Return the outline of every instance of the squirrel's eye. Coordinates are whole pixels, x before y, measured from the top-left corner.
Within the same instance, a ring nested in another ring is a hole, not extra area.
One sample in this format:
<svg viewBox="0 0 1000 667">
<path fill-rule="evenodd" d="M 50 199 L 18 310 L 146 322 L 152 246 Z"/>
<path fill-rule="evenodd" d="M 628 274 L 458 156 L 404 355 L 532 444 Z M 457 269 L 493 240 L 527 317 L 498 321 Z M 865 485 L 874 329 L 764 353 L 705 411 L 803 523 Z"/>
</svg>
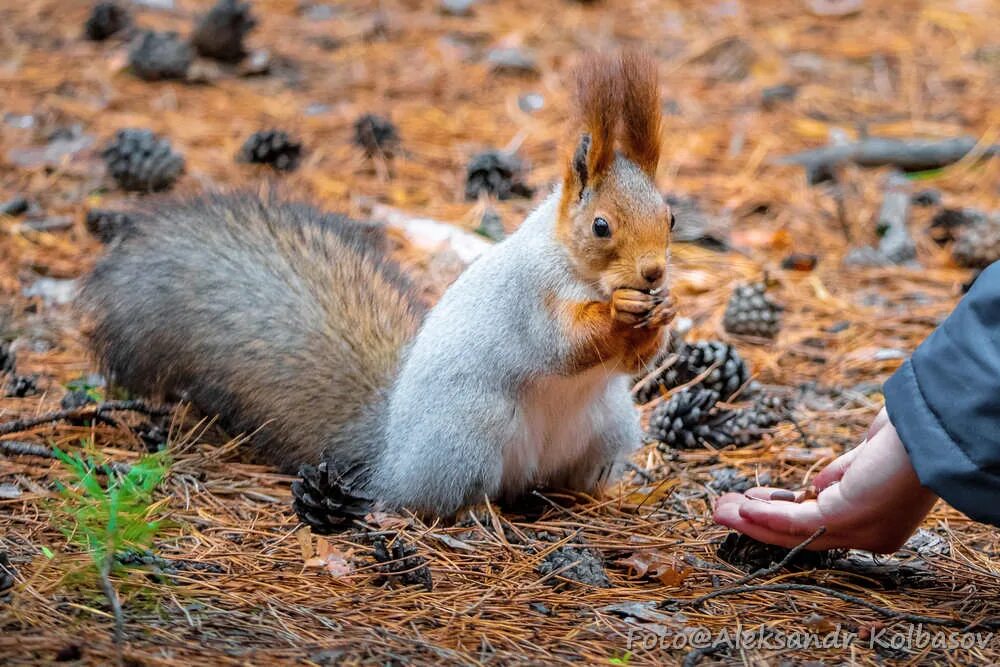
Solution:
<svg viewBox="0 0 1000 667">
<path fill-rule="evenodd" d="M 669 226 L 671 231 L 673 231 L 675 227 L 676 223 L 676 218 L 672 211 L 669 214 Z"/>
<path fill-rule="evenodd" d="M 595 236 L 599 238 L 610 238 L 611 234 L 611 229 L 607 220 L 601 217 L 596 217 L 593 223 L 593 231 Z"/>
</svg>

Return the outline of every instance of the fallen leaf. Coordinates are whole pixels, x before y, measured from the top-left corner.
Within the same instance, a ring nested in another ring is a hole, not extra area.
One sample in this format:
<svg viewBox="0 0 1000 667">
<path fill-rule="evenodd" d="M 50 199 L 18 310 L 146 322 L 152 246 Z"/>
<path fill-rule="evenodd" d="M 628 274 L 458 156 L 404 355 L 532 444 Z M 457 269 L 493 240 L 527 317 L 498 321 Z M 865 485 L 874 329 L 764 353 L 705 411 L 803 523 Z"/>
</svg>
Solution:
<svg viewBox="0 0 1000 667">
<path fill-rule="evenodd" d="M 635 552 L 626 558 L 616 561 L 617 564 L 626 566 L 635 577 L 652 579 L 658 581 L 664 585 L 673 587 L 680 586 L 694 570 L 678 560 L 677 554 L 672 553 L 668 554 L 657 550 L 645 550 Z"/>
<path fill-rule="evenodd" d="M 350 553 L 342 552 L 323 538 L 317 538 L 316 555 L 305 560 L 305 567 L 310 568 L 324 567 L 334 578 L 341 578 L 352 573 L 353 568 L 349 561 Z"/>
<path fill-rule="evenodd" d="M 440 541 L 449 547 L 470 552 L 474 552 L 477 550 L 470 545 L 447 534 L 430 534 L 431 537 Z"/>
<path fill-rule="evenodd" d="M 625 618 L 633 618 L 644 621 L 656 623 L 671 622 L 671 617 L 656 610 L 658 602 L 652 601 L 630 601 L 609 605 L 601 608 L 600 611 L 610 613 Z"/>
</svg>

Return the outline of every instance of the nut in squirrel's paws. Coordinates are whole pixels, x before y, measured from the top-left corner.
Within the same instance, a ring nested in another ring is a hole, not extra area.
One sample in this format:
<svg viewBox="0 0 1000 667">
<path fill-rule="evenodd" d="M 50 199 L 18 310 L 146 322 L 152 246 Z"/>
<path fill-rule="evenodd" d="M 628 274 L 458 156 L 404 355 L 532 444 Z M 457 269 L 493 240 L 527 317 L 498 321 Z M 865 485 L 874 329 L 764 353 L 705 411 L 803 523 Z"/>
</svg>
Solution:
<svg viewBox="0 0 1000 667">
<path fill-rule="evenodd" d="M 662 296 L 659 301 L 649 313 L 645 319 L 634 326 L 636 327 L 657 328 L 670 324 L 676 315 L 676 304 L 671 295 L 667 294 Z"/>
<path fill-rule="evenodd" d="M 618 288 L 611 295 L 611 313 L 614 320 L 625 324 L 640 325 L 647 319 L 661 300 L 660 296 L 639 290 L 626 288 Z"/>
</svg>

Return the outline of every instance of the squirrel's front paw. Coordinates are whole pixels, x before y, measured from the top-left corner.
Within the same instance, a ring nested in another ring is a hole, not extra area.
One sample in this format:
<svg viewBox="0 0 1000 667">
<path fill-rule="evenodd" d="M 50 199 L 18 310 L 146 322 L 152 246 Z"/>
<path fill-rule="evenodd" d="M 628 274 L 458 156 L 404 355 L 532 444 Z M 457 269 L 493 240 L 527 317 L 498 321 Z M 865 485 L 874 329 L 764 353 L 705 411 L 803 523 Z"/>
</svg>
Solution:
<svg viewBox="0 0 1000 667">
<path fill-rule="evenodd" d="M 657 328 L 662 327 L 670 323 L 676 315 L 676 305 L 673 297 L 669 295 L 665 295 L 652 309 L 644 320 L 635 325 L 650 328 Z"/>
<path fill-rule="evenodd" d="M 644 323 L 654 310 L 660 301 L 659 297 L 638 290 L 622 288 L 614 291 L 611 297 L 611 314 L 615 321 L 635 326 Z"/>
</svg>

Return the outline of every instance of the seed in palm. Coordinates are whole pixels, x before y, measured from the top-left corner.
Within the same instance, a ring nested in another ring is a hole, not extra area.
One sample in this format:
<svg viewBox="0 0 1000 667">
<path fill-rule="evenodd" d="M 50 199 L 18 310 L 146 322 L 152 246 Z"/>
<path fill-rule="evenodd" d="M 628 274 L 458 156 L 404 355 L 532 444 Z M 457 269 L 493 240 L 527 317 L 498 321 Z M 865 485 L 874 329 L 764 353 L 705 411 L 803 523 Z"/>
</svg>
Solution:
<svg viewBox="0 0 1000 667">
<path fill-rule="evenodd" d="M 391 158 L 398 151 L 400 144 L 400 137 L 397 127 L 386 117 L 370 113 L 360 116 L 354 123 L 354 143 L 363 149 L 368 157 L 382 156 Z"/>
<path fill-rule="evenodd" d="M 289 134 L 280 130 L 268 130 L 257 132 L 249 137 L 241 148 L 238 159 L 244 162 L 267 164 L 280 171 L 287 171 L 295 169 L 299 164 L 302 154 L 302 147 L 301 143 L 291 138 Z"/>
<path fill-rule="evenodd" d="M 101 152 L 110 174 L 124 190 L 149 192 L 169 189 L 184 170 L 184 158 L 172 149 L 170 142 L 145 129 L 127 129 L 118 131 L 114 138 Z"/>
<path fill-rule="evenodd" d="M 733 292 L 727 305 L 723 320 L 723 325 L 726 331 L 732 334 L 769 338 L 774 338 L 780 330 L 782 307 L 766 295 L 767 285 L 763 282 L 738 286 Z"/>
</svg>

